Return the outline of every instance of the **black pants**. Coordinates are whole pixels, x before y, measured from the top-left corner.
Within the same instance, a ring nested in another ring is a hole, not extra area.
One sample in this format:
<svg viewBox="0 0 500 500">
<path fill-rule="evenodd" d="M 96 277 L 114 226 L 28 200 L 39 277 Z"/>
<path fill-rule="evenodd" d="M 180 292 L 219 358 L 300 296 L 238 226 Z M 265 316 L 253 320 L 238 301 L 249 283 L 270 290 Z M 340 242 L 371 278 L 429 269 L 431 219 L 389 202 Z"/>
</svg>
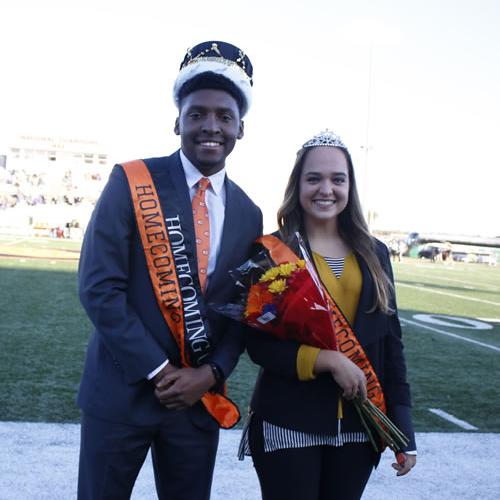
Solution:
<svg viewBox="0 0 500 500">
<path fill-rule="evenodd" d="M 326 446 L 314 446 L 303 448 L 291 448 L 264 453 L 263 442 L 262 420 L 254 415 L 250 427 L 249 441 L 254 464 L 260 483 L 263 500 L 359 500 L 367 483 L 374 464 L 374 454 L 369 443 L 350 443 L 340 447 Z"/>
<path fill-rule="evenodd" d="M 138 427 L 102 420 L 82 413 L 80 456 L 78 487 L 78 500 L 125 500 L 130 498 L 133 486 L 150 448 L 151 447 L 157 493 L 160 500 L 209 500 L 219 432 L 210 431 L 194 426 L 186 411 L 173 411 L 168 413 L 164 422 L 160 425 L 149 427 Z M 155 496 L 151 491 L 151 499 Z"/>
</svg>

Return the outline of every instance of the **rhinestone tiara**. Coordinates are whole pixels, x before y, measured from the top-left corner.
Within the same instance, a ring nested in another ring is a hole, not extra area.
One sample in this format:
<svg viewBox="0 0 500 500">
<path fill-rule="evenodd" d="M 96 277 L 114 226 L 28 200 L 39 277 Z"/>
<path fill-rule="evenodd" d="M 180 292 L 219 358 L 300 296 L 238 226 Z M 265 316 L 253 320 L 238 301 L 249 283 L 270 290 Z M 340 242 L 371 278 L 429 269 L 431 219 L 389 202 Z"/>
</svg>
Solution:
<svg viewBox="0 0 500 500">
<path fill-rule="evenodd" d="M 342 148 L 347 150 L 346 146 L 338 135 L 331 131 L 327 129 L 316 135 L 311 139 L 306 142 L 302 147 L 307 148 L 321 146 L 337 147 Z"/>
</svg>

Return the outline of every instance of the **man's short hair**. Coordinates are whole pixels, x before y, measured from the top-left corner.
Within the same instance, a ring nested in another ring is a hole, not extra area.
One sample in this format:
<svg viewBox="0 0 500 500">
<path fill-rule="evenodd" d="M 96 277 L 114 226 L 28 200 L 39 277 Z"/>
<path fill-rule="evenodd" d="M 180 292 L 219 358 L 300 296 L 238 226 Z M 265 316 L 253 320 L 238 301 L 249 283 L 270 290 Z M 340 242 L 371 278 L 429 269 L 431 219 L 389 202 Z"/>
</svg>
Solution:
<svg viewBox="0 0 500 500">
<path fill-rule="evenodd" d="M 179 105 L 185 97 L 197 90 L 208 89 L 222 90 L 230 94 L 235 100 L 238 106 L 241 115 L 243 115 L 243 111 L 245 104 L 245 100 L 239 88 L 230 80 L 221 75 L 210 72 L 206 72 L 197 75 L 183 84 L 178 93 Z"/>
</svg>

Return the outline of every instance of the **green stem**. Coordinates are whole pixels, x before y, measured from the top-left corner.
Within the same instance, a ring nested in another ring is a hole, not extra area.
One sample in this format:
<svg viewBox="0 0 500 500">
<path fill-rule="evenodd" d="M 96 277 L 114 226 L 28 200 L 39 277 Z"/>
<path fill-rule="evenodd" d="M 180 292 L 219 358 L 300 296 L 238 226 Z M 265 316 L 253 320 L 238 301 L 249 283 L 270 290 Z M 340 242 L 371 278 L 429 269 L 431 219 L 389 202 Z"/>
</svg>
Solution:
<svg viewBox="0 0 500 500">
<path fill-rule="evenodd" d="M 379 408 L 370 401 L 368 399 L 364 407 L 373 413 L 381 422 L 384 425 L 389 429 L 399 443 L 400 442 L 403 446 L 401 447 L 407 446 L 409 440 Z"/>
<path fill-rule="evenodd" d="M 368 435 L 370 441 L 375 450 L 375 452 L 379 452 L 379 450 L 368 424 L 365 419 L 362 413 L 362 407 L 359 403 L 359 402 L 355 400 L 354 405 L 357 411 L 360 418 L 361 422 L 365 429 Z"/>
<path fill-rule="evenodd" d="M 354 401 L 357 408 L 359 404 L 359 414 L 366 425 L 366 419 L 371 423 L 379 435 L 392 450 L 396 452 L 408 444 L 408 440 L 384 413 L 369 400 L 362 402 L 358 399 Z"/>
</svg>

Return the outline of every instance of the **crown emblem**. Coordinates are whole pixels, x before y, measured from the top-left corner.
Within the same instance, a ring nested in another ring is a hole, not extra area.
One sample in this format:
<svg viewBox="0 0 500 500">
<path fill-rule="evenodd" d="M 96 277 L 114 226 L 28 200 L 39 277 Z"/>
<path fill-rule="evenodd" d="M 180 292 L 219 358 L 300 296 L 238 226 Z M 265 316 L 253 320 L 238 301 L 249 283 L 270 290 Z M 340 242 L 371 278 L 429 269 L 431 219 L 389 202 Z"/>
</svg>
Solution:
<svg viewBox="0 0 500 500">
<path fill-rule="evenodd" d="M 316 135 L 311 139 L 306 142 L 303 146 L 303 148 L 307 148 L 319 146 L 339 147 L 340 148 L 347 149 L 346 145 L 343 142 L 339 136 L 333 132 L 327 129 Z"/>
<path fill-rule="evenodd" d="M 252 83 L 252 70 L 248 74 L 247 67 L 247 62 L 248 58 L 243 51 L 223 42 L 207 42 L 196 46 L 197 47 L 188 49 L 184 59 L 180 66 L 180 70 L 192 64 L 210 61 L 211 62 L 216 62 L 228 66 L 236 66 L 243 71 L 244 77 Z M 208 43 L 211 45 L 203 48 Z M 237 49 L 237 55 L 234 53 Z"/>
</svg>

